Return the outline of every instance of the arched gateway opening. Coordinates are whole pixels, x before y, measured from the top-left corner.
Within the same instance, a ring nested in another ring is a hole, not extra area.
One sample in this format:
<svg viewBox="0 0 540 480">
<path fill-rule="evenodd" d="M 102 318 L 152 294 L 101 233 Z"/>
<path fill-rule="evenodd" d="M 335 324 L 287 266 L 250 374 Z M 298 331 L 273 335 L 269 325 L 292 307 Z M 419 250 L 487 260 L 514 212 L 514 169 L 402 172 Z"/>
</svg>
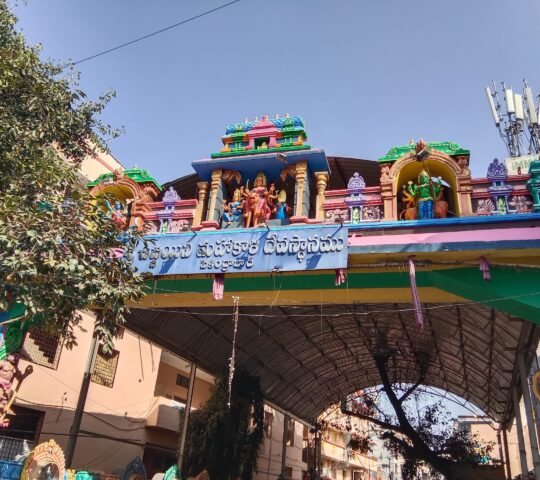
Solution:
<svg viewBox="0 0 540 480">
<path fill-rule="evenodd" d="M 414 363 L 420 353 L 429 359 L 424 383 L 458 395 L 473 403 L 497 421 L 501 421 L 504 416 L 514 369 L 516 352 L 536 339 L 538 332 L 520 347 L 520 339 L 530 337 L 534 328 L 527 322 L 479 304 L 445 305 L 433 303 L 425 304 L 425 324 L 422 330 L 416 327 L 413 312 L 408 303 L 324 304 L 307 305 L 277 300 L 273 308 L 270 296 L 265 306 L 241 306 L 237 337 L 237 360 L 251 373 L 260 377 L 266 398 L 305 420 L 314 421 L 320 413 L 349 393 L 379 384 L 381 380 L 373 358 L 374 352 L 382 343 L 396 350 L 394 369 L 399 372 L 400 383 L 415 383 L 417 379 Z M 202 368 L 217 373 L 227 365 L 232 346 L 231 308 L 187 306 L 163 309 L 156 294 L 155 309 L 133 309 L 129 326 L 174 352 L 194 361 Z"/>
</svg>

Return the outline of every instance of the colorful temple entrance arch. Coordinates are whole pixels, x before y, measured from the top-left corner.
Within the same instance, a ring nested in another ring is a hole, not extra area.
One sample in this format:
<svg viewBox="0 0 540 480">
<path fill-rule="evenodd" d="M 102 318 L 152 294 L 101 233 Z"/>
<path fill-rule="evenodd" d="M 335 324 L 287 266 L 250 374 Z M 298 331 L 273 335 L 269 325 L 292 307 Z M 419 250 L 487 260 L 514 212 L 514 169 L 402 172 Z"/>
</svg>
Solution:
<svg viewBox="0 0 540 480">
<path fill-rule="evenodd" d="M 486 178 L 471 179 L 469 164 L 470 152 L 451 142 L 421 142 L 391 149 L 363 178 L 364 161 L 339 161 L 308 145 L 301 117 L 270 120 L 265 116 L 260 122 L 247 122 L 228 126 L 223 149 L 211 158 L 192 162 L 196 175 L 165 185 L 165 194 L 140 202 L 130 213 L 129 228 L 144 229 L 153 243 L 126 253 L 148 277 L 148 296 L 133 308 L 128 327 L 214 374 L 225 367 L 230 356 L 233 331 L 229 322 L 235 297 L 241 299 L 237 341 L 238 359 L 251 373 L 259 375 L 266 398 L 308 422 L 345 394 L 380 383 L 372 362 L 373 347 L 384 341 L 402 351 L 399 367 L 405 383 L 411 360 L 419 351 L 431 358 L 426 383 L 466 398 L 506 429 L 515 413 L 513 389 L 521 389 L 519 358 L 529 367 L 538 342 L 540 317 L 540 216 L 534 212 L 536 185 L 527 174 L 511 176 L 494 160 Z M 381 179 L 373 181 L 372 169 L 376 165 Z M 116 183 L 115 177 L 100 180 Z M 195 198 L 185 198 L 196 189 Z"/>
</svg>

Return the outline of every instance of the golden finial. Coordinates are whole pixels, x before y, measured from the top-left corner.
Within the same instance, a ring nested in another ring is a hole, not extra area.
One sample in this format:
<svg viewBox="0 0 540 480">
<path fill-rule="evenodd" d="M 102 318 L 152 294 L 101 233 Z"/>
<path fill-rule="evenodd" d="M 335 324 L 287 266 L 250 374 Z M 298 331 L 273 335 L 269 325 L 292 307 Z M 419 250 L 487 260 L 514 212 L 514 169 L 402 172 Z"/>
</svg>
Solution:
<svg viewBox="0 0 540 480">
<path fill-rule="evenodd" d="M 409 143 L 410 145 L 414 145 L 415 143 L 414 139 L 412 138 L 411 138 Z"/>
</svg>

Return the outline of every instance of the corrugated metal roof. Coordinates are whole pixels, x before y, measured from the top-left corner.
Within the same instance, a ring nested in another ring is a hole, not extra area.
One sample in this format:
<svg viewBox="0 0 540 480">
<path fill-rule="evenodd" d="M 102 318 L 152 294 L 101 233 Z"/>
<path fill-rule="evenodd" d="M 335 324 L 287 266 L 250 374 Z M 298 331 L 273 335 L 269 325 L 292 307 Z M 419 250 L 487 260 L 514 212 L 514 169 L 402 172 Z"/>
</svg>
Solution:
<svg viewBox="0 0 540 480">
<path fill-rule="evenodd" d="M 423 330 L 417 329 L 410 304 L 354 304 L 350 305 L 274 306 L 241 306 L 237 342 L 238 363 L 260 378 L 265 398 L 309 422 L 345 395 L 379 384 L 380 380 L 371 353 L 375 346 L 383 342 L 397 349 L 398 353 L 391 374 L 396 382 L 411 383 L 416 381 L 415 356 L 420 352 L 430 357 L 425 384 L 454 393 L 473 403 L 497 421 L 501 419 L 508 401 L 514 370 L 515 356 L 526 322 L 478 304 L 451 306 L 426 303 L 425 326 Z M 232 338 L 231 307 L 178 309 L 133 309 L 127 326 L 158 344 L 214 373 L 226 368 L 231 352 Z"/>
</svg>

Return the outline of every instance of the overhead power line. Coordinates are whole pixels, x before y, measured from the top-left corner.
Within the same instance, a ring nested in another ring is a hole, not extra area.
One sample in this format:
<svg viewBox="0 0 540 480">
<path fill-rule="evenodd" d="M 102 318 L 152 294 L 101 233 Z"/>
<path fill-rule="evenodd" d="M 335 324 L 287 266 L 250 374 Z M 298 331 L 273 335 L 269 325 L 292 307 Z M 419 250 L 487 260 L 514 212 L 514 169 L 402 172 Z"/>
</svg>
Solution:
<svg viewBox="0 0 540 480">
<path fill-rule="evenodd" d="M 217 7 L 181 21 L 148 34 L 100 52 L 95 54 L 81 59 L 74 62 L 70 62 L 64 65 L 62 68 L 79 64 L 96 58 L 107 54 L 133 44 L 149 38 L 187 23 L 205 16 L 227 7 L 233 4 L 240 2 L 240 0 L 234 0 Z"/>
</svg>

